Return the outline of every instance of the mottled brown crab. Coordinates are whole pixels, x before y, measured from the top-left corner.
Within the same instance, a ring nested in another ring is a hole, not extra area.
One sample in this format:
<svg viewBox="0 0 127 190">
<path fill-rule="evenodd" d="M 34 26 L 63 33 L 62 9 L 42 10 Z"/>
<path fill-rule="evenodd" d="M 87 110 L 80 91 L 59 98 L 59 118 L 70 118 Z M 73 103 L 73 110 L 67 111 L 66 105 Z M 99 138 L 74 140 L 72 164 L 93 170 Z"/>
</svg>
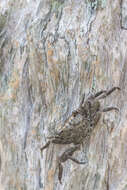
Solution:
<svg viewBox="0 0 127 190">
<path fill-rule="evenodd" d="M 84 164 L 87 162 L 81 162 L 76 159 L 72 157 L 73 153 L 80 148 L 80 146 L 84 141 L 88 141 L 91 135 L 93 130 L 97 124 L 100 119 L 101 115 L 102 112 L 106 112 L 108 111 L 115 110 L 119 111 L 118 107 L 113 107 L 101 108 L 100 100 L 107 97 L 109 95 L 114 91 L 117 90 L 115 89 L 120 90 L 120 88 L 118 87 L 114 87 L 107 91 L 106 90 L 102 90 L 93 95 L 90 95 L 85 101 L 85 96 L 83 96 L 82 100 L 78 108 L 74 111 L 72 113 L 65 122 L 59 132 L 58 132 L 53 136 L 49 137 L 49 141 L 41 148 L 41 151 L 48 147 L 50 143 L 59 144 L 70 144 L 72 143 L 76 146 L 67 149 L 59 158 L 59 164 L 58 162 L 59 169 L 58 178 L 60 182 L 61 183 L 63 168 L 61 163 L 66 161 L 69 159 L 79 164 Z"/>
</svg>

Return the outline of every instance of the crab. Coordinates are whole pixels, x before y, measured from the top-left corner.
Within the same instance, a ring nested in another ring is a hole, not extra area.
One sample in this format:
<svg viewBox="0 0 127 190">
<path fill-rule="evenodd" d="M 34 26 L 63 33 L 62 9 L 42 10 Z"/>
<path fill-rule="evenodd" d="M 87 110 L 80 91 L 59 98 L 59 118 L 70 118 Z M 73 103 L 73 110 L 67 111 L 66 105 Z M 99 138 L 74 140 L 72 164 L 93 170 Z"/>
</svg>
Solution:
<svg viewBox="0 0 127 190">
<path fill-rule="evenodd" d="M 67 161 L 69 159 L 78 164 L 85 164 L 86 162 L 79 161 L 73 157 L 74 152 L 80 149 L 80 145 L 85 141 L 86 143 L 90 139 L 93 129 L 95 128 L 101 117 L 101 113 L 110 111 L 114 110 L 119 111 L 119 109 L 118 108 L 113 106 L 111 107 L 102 108 L 100 102 L 100 100 L 105 98 L 110 95 L 110 94 L 116 90 L 120 90 L 120 88 L 118 87 L 114 87 L 109 90 L 102 90 L 96 93 L 91 95 L 85 100 L 85 95 L 84 95 L 78 108 L 74 111 L 72 113 L 64 123 L 61 129 L 57 132 L 56 132 L 54 136 L 49 137 L 49 141 L 41 148 L 41 152 L 42 151 L 47 148 L 50 144 L 50 143 L 57 144 L 62 144 L 67 145 L 72 143 L 74 146 L 67 149 L 58 159 L 58 169 L 59 167 L 58 177 L 60 184 L 62 178 L 63 168 L 62 163 Z"/>
</svg>

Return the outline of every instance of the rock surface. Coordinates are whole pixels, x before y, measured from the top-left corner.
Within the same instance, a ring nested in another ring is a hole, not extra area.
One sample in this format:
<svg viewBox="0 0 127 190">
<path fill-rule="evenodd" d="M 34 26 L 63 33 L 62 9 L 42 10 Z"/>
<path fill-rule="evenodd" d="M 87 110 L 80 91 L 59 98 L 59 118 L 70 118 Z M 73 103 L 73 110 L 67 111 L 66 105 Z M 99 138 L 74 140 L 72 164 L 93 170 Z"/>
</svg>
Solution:
<svg viewBox="0 0 127 190">
<path fill-rule="evenodd" d="M 127 190 L 127 95 L 127 48 L 126 13 L 127 1 L 95 0 L 15 0 L 0 0 L 0 109 L 0 190 L 81 190 Z M 84 92 L 88 95 L 89 93 L 111 88 L 113 86 L 121 86 L 121 92 L 116 92 L 102 101 L 102 105 L 115 105 L 119 107 L 120 113 L 108 112 L 103 114 L 100 122 L 93 132 L 87 152 L 84 146 L 73 156 L 83 160 L 87 153 L 88 164 L 84 165 L 78 165 L 68 160 L 64 165 L 64 171 L 61 186 L 58 181 L 57 158 L 66 148 L 64 145 L 52 145 L 41 154 L 40 149 L 45 143 L 48 135 L 58 128 L 60 124 L 64 122 L 73 110 L 77 108 Z"/>
</svg>

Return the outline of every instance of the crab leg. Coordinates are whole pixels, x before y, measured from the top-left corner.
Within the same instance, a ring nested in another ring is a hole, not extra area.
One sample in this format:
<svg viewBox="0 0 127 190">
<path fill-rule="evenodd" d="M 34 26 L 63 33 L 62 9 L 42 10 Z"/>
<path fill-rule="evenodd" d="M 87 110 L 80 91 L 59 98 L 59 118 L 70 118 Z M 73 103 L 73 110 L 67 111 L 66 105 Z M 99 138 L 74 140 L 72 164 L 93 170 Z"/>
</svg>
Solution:
<svg viewBox="0 0 127 190">
<path fill-rule="evenodd" d="M 63 167 L 61 163 L 59 163 L 58 168 L 59 166 L 58 178 L 61 185 L 62 183 L 61 181 L 63 172 Z"/>
<path fill-rule="evenodd" d="M 119 87 L 115 87 L 111 88 L 111 89 L 107 91 L 99 97 L 98 98 L 98 99 L 102 99 L 107 97 L 109 95 L 114 91 L 117 89 L 117 90 L 121 90 L 120 89 Z"/>
<path fill-rule="evenodd" d="M 107 112 L 113 110 L 119 111 L 119 108 L 115 107 L 108 107 L 106 108 L 105 108 L 101 111 L 103 112 Z"/>
<path fill-rule="evenodd" d="M 102 90 L 98 92 L 92 97 L 95 98 L 99 96 L 104 93 L 106 93 L 106 90 Z"/>
<path fill-rule="evenodd" d="M 50 141 L 49 141 L 41 148 L 41 152 L 50 145 Z"/>
<path fill-rule="evenodd" d="M 79 161 L 76 159 L 70 156 L 68 156 L 68 160 L 69 159 L 78 164 L 86 164 L 86 162 Z"/>
<path fill-rule="evenodd" d="M 65 151 L 59 158 L 59 162 L 58 167 L 59 167 L 58 178 L 61 184 L 62 175 L 63 171 L 63 167 L 61 163 L 67 161 L 68 159 L 72 160 L 72 161 L 77 163 L 78 164 L 84 164 L 87 162 L 83 162 L 79 161 L 76 159 L 72 157 L 73 153 L 81 147 L 78 145 L 74 147 L 72 147 L 70 148 Z"/>
</svg>

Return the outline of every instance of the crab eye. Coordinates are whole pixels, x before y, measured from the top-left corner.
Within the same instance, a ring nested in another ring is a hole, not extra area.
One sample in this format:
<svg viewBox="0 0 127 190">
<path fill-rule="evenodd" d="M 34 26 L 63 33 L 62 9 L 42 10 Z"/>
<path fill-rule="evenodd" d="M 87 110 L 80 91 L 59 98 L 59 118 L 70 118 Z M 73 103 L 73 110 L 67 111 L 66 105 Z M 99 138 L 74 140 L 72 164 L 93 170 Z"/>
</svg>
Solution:
<svg viewBox="0 0 127 190">
<path fill-rule="evenodd" d="M 72 114 L 75 118 L 78 112 L 77 111 L 73 111 Z"/>
</svg>

